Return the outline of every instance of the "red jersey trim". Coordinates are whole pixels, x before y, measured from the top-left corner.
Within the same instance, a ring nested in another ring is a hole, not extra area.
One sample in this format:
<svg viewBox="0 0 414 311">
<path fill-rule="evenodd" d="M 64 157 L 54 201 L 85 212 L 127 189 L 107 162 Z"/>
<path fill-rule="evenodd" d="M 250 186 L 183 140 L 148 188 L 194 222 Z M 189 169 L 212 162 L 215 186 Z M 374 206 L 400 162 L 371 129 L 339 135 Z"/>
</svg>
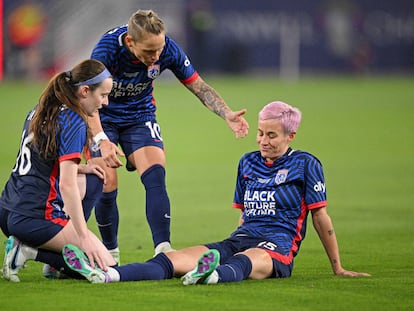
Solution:
<svg viewBox="0 0 414 311">
<path fill-rule="evenodd" d="M 244 211 L 244 206 L 241 204 L 237 203 L 233 203 L 232 206 L 234 208 L 240 209 L 240 210 Z"/>
<path fill-rule="evenodd" d="M 318 202 L 307 205 L 307 209 L 310 210 L 312 209 L 326 207 L 327 205 L 327 201 L 321 201 L 319 202 Z"/>
<path fill-rule="evenodd" d="M 301 209 L 301 213 L 298 219 L 298 220 L 296 228 L 296 234 L 292 241 L 291 251 L 290 251 L 289 255 L 282 255 L 276 252 L 269 251 L 267 250 L 271 257 L 285 264 L 291 264 L 294 256 L 293 255 L 297 253 L 298 249 L 298 242 L 302 241 L 303 238 L 301 234 L 303 226 L 304 221 L 305 221 L 309 206 L 306 206 L 303 200 L 302 199 Z M 315 204 L 310 204 L 316 208 L 316 206 L 323 205 L 319 202 Z"/>
<path fill-rule="evenodd" d="M 49 178 L 50 185 L 50 189 L 48 197 L 46 202 L 45 219 L 48 220 L 52 220 L 53 222 L 52 214 L 54 209 L 50 202 L 56 199 L 57 195 L 56 184 L 56 179 L 59 169 L 59 164 L 56 162 L 53 168 Z"/>
<path fill-rule="evenodd" d="M 283 255 L 274 251 L 273 251 L 266 249 L 263 248 L 272 258 L 286 265 L 292 264 L 293 256 L 292 252 L 288 255 Z"/>
<path fill-rule="evenodd" d="M 55 218 L 50 220 L 52 221 L 50 222 L 61 225 L 63 227 L 65 227 L 69 220 L 70 219 Z"/>
<path fill-rule="evenodd" d="M 90 150 L 90 149 L 85 146 L 84 149 L 83 154 L 84 152 L 84 157 L 86 161 L 89 161 L 92 157 Z"/>
<path fill-rule="evenodd" d="M 302 200 L 301 209 L 301 213 L 298 219 L 297 225 L 296 228 L 296 234 L 292 242 L 291 253 L 292 255 L 298 251 L 298 242 L 302 241 L 303 237 L 302 238 L 301 232 L 303 227 L 303 223 L 306 218 L 307 212 L 308 211 L 307 207 L 304 202 L 304 200 Z"/>
<path fill-rule="evenodd" d="M 154 97 L 154 93 L 152 90 L 151 97 L 152 97 L 151 101 L 155 108 L 157 105 L 156 101 Z M 153 87 L 154 83 L 153 81 L 152 85 Z M 156 110 L 154 113 L 156 114 Z M 154 86 L 153 89 L 154 91 Z"/>
<path fill-rule="evenodd" d="M 193 75 L 188 78 L 184 80 L 182 80 L 180 81 L 184 84 L 189 84 L 195 81 L 199 76 L 198 72 L 194 72 Z"/>
<path fill-rule="evenodd" d="M 59 162 L 62 162 L 68 160 L 79 160 L 79 162 L 82 158 L 82 156 L 80 152 L 75 152 L 77 153 L 67 154 L 60 157 L 59 158 Z"/>
<path fill-rule="evenodd" d="M 58 159 L 59 161 L 55 163 L 49 178 L 50 188 L 49 194 L 46 202 L 45 219 L 57 224 L 61 224 L 64 227 L 67 223 L 68 219 L 56 218 L 52 218 L 54 207 L 49 203 L 54 201 L 57 197 L 56 181 L 59 171 L 59 163 L 68 160 L 80 160 L 82 159 L 80 151 L 75 153 L 63 155 Z"/>
</svg>

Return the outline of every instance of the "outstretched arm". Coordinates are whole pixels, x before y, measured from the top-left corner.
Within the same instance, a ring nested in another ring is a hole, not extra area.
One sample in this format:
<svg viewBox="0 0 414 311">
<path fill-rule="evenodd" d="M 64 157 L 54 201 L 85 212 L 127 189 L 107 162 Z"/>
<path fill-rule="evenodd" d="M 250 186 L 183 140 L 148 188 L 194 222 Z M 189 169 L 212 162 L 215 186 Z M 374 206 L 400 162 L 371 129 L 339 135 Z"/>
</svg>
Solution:
<svg viewBox="0 0 414 311">
<path fill-rule="evenodd" d="M 327 213 L 326 208 L 320 208 L 312 210 L 312 215 L 313 225 L 318 234 L 321 241 L 324 247 L 330 261 L 333 271 L 335 275 L 355 277 L 360 276 L 370 276 L 369 274 L 365 273 L 350 271 L 345 270 L 341 265 L 340 257 L 339 253 L 339 249 L 337 241 L 332 222 L 330 217 Z"/>
<path fill-rule="evenodd" d="M 247 122 L 243 116 L 246 112 L 246 108 L 239 111 L 232 111 L 226 104 L 221 96 L 199 76 L 195 81 L 189 84 L 186 84 L 186 86 L 194 95 L 198 97 L 203 104 L 205 106 L 211 111 L 215 113 L 226 121 L 228 125 L 235 134 L 236 138 L 240 138 L 245 137 L 248 133 L 249 126 Z"/>
<path fill-rule="evenodd" d="M 93 233 L 88 230 L 82 206 L 82 200 L 81 191 L 78 186 L 78 163 L 74 160 L 66 160 L 59 163 L 60 172 L 59 187 L 64 206 L 65 211 L 70 217 L 71 226 L 68 225 L 68 228 L 74 227 L 74 231 L 67 231 L 72 229 L 70 229 L 66 229 L 65 234 L 58 235 L 66 241 L 77 239 L 80 247 L 85 253 L 88 256 L 89 262 L 93 263 L 92 268 L 97 262 L 99 267 L 106 269 L 104 262 L 105 253 L 93 237 L 92 238 Z M 75 236 L 70 236 L 72 232 Z"/>
</svg>

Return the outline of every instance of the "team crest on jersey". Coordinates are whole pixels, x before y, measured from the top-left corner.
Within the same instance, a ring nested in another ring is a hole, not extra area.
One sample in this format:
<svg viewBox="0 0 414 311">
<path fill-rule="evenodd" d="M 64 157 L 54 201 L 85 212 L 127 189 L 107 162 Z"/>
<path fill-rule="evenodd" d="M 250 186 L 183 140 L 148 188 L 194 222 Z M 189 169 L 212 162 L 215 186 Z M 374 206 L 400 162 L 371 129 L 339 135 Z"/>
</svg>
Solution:
<svg viewBox="0 0 414 311">
<path fill-rule="evenodd" d="M 288 172 L 288 170 L 284 169 L 283 170 L 279 170 L 276 175 L 275 178 L 275 183 L 278 185 L 285 182 L 287 178 Z"/>
<path fill-rule="evenodd" d="M 156 79 L 160 74 L 160 66 L 158 65 L 152 65 L 148 67 L 147 76 L 151 79 Z"/>
</svg>

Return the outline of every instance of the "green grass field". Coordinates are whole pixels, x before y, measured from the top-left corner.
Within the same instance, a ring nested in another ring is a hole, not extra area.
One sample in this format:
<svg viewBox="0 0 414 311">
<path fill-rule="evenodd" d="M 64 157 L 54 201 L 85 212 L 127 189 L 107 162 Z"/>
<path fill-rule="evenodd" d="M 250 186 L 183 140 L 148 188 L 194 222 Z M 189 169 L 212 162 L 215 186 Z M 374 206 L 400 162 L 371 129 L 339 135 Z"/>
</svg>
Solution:
<svg viewBox="0 0 414 311">
<path fill-rule="evenodd" d="M 328 210 L 333 219 L 340 246 L 343 266 L 347 269 L 372 273 L 372 278 L 347 279 L 333 276 L 327 257 L 311 224 L 296 261 L 292 278 L 282 280 L 246 281 L 242 283 L 187 287 L 182 286 L 179 279 L 96 285 L 77 280 L 46 280 L 41 275 L 42 264 L 28 261 L 27 268 L 21 271 L 21 282 L 14 284 L 0 279 L 0 310 L 7 310 L 208 310 L 414 310 L 414 225 L 414 190 L 414 145 L 412 135 L 414 131 L 414 79 L 402 77 L 364 78 L 305 78 L 296 84 L 268 78 L 250 80 L 239 77 L 207 78 L 207 82 L 217 89 L 233 109 L 247 108 L 251 132 L 245 139 L 236 140 L 224 122 L 208 111 L 177 81 L 159 80 L 155 94 L 159 107 L 158 120 L 161 125 L 167 153 L 167 180 L 172 209 L 172 239 L 174 247 L 179 248 L 225 238 L 236 226 L 239 214 L 231 207 L 238 160 L 243 153 L 256 149 L 256 115 L 263 105 L 273 100 L 282 100 L 300 108 L 304 115 L 293 148 L 306 150 L 318 156 L 324 165 L 329 205 Z M 146 260 L 153 255 L 153 249 L 144 211 L 144 191 L 136 173 L 128 173 L 121 167 L 119 191 L 121 259 L 123 263 Z M 14 163 L 17 152 L 22 123 L 27 111 L 32 108 L 45 84 L 11 83 L 3 82 L 0 86 L 0 140 L 2 144 L 0 155 L 0 184 L 4 184 Z M 5 237 L 0 235 L 0 251 L 3 252 Z M 92 219 L 89 226 L 96 232 L 96 225 Z"/>
</svg>

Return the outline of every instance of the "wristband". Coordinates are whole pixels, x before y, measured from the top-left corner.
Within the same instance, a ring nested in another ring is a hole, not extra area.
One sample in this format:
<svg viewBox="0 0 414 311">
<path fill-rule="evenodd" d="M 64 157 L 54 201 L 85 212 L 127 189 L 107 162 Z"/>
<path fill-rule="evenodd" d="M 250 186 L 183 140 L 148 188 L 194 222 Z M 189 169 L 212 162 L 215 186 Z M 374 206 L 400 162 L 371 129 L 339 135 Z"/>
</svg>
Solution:
<svg viewBox="0 0 414 311">
<path fill-rule="evenodd" d="M 94 140 L 95 144 L 99 146 L 102 141 L 105 140 L 109 140 L 108 136 L 102 131 L 100 132 L 93 137 L 93 142 Z"/>
</svg>

